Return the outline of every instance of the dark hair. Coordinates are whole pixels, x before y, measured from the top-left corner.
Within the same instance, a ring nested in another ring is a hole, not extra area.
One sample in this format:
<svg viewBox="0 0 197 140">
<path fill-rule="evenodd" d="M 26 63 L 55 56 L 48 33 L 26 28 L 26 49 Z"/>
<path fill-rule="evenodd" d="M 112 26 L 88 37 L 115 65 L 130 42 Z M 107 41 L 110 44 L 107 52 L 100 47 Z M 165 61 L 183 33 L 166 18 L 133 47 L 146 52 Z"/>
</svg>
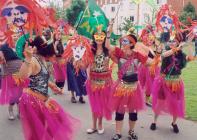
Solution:
<svg viewBox="0 0 197 140">
<path fill-rule="evenodd" d="M 161 71 L 162 73 L 167 74 L 175 75 L 179 75 L 181 74 L 181 70 L 186 66 L 187 59 L 186 61 L 186 55 L 181 51 L 180 51 L 176 53 L 174 57 L 179 61 L 177 62 L 176 63 L 176 67 L 178 67 L 178 69 L 177 69 L 174 67 L 172 67 L 172 68 L 168 70 L 167 67 L 171 64 L 174 59 L 173 60 L 173 56 L 166 57 L 162 60 Z"/>
<path fill-rule="evenodd" d="M 64 52 L 64 48 L 62 43 L 62 39 L 60 39 L 58 45 L 57 46 L 58 54 L 55 55 L 57 56 L 61 56 Z M 57 41 L 55 36 L 57 35 L 55 34 L 54 33 L 53 39 L 53 43 L 55 43 Z"/>
<path fill-rule="evenodd" d="M 92 51 L 95 56 L 96 54 L 97 48 L 97 44 L 94 38 L 94 36 L 95 32 L 92 37 L 93 38 L 92 47 Z M 106 37 L 102 45 L 103 51 L 105 56 L 109 56 L 109 50 L 105 47 Z M 104 30 L 103 32 L 106 34 L 106 33 Z"/>
<path fill-rule="evenodd" d="M 161 34 L 160 41 L 162 43 L 168 42 L 170 39 L 170 32 L 165 32 Z"/>
<path fill-rule="evenodd" d="M 43 37 L 37 36 L 34 40 L 34 41 L 30 43 L 30 45 L 36 47 L 37 49 L 37 54 L 38 54 L 44 57 L 50 57 L 54 55 L 55 55 L 55 53 L 53 43 L 49 44 L 45 43 L 43 39 L 41 38 Z"/>
<path fill-rule="evenodd" d="M 134 40 L 137 44 L 137 37 L 133 34 L 128 34 L 130 35 L 126 35 L 134 39 Z M 130 45 L 130 49 L 134 49 L 135 45 L 135 44 L 131 46 Z M 121 42 L 120 44 L 120 49 L 121 47 Z M 124 37 L 123 36 L 123 38 L 124 38 Z M 132 42 L 131 41 L 131 43 L 132 43 Z"/>
</svg>

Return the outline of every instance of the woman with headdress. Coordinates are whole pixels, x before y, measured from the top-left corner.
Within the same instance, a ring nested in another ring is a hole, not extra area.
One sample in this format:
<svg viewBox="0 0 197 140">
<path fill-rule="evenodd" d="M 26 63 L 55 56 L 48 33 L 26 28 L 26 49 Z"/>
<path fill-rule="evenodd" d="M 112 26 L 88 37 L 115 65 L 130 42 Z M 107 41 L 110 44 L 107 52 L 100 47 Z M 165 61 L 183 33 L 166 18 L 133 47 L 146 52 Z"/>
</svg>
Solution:
<svg viewBox="0 0 197 140">
<path fill-rule="evenodd" d="M 94 59 L 93 64 L 91 64 L 88 70 L 89 71 L 88 75 L 89 75 L 88 79 L 86 83 L 86 88 L 89 99 L 90 105 L 92 112 L 92 128 L 88 129 L 87 132 L 88 134 L 92 134 L 96 132 L 98 132 L 98 134 L 103 134 L 104 132 L 103 124 L 102 122 L 103 118 L 106 118 L 107 120 L 111 120 L 112 116 L 112 114 L 109 106 L 108 105 L 109 100 L 111 91 L 112 79 L 112 72 L 109 64 L 110 58 L 108 50 L 105 45 L 106 35 L 106 33 L 102 31 L 102 27 L 101 25 L 97 27 L 97 31 L 93 35 L 92 50 L 94 57 Z M 97 123 L 98 121 L 98 125 L 97 127 Z"/>
<path fill-rule="evenodd" d="M 48 44 L 44 41 L 42 37 L 38 36 L 29 44 L 33 47 L 28 46 L 27 42 L 25 46 L 24 53 L 25 58 L 20 70 L 16 77 L 21 78 L 28 78 L 30 81 L 28 88 L 25 88 L 21 97 L 19 105 L 20 109 L 20 116 L 23 128 L 24 134 L 26 140 L 39 140 L 43 139 L 52 140 L 65 140 L 63 139 L 72 140 L 75 130 L 79 124 L 78 120 L 77 120 L 64 111 L 60 105 L 56 101 L 52 99 L 49 95 L 48 87 L 50 87 L 54 92 L 58 93 L 62 93 L 62 90 L 56 86 L 56 85 L 49 81 L 49 73 L 46 67 L 46 63 L 45 59 L 47 59 L 55 55 L 54 48 L 53 44 Z M 35 53 L 33 56 L 33 52 Z"/>
<path fill-rule="evenodd" d="M 154 31 L 152 26 L 151 25 L 147 25 L 145 29 L 142 30 L 142 34 L 141 34 L 140 38 L 142 41 L 143 45 L 147 48 L 146 55 L 152 59 L 154 59 L 154 65 L 149 66 L 141 64 L 139 68 L 139 75 L 138 75 L 140 83 L 142 87 L 145 91 L 146 97 L 146 105 L 151 106 L 151 105 L 149 102 L 152 90 L 152 86 L 154 79 L 159 73 L 160 69 L 158 65 L 160 61 L 160 56 L 158 50 L 161 46 L 157 40 L 156 39 Z"/>
<path fill-rule="evenodd" d="M 113 94 L 109 105 L 113 111 L 117 112 L 116 113 L 115 117 L 116 123 L 116 133 L 113 137 L 112 140 L 120 140 L 122 137 L 122 129 L 124 117 L 125 113 L 128 112 L 129 114 L 129 130 L 128 134 L 129 138 L 133 140 L 138 138 L 134 131 L 135 124 L 137 120 L 138 116 L 137 114 L 140 110 L 144 109 L 144 98 L 141 87 L 138 81 L 138 69 L 139 63 L 143 63 L 144 64 L 152 60 L 148 58 L 149 57 L 143 55 L 137 51 L 136 50 L 135 46 L 137 42 L 137 37 L 133 34 L 129 34 L 125 36 L 124 36 L 120 39 L 120 43 L 121 47 L 120 48 L 116 47 L 112 47 L 110 46 L 110 42 L 109 40 L 111 32 L 112 24 L 111 24 L 108 29 L 107 38 L 108 38 L 106 46 L 109 50 L 111 56 L 112 54 L 112 58 L 118 65 L 118 79 L 114 85 L 112 91 Z"/>
<path fill-rule="evenodd" d="M 153 98 L 153 110 L 155 114 L 154 118 L 154 122 L 151 124 L 150 129 L 153 130 L 157 130 L 157 125 L 156 127 L 158 116 L 164 112 L 169 114 L 173 117 L 172 124 L 171 123 L 174 132 L 179 133 L 178 125 L 176 124 L 177 120 L 177 118 L 184 118 L 185 114 L 185 109 L 184 88 L 184 84 L 180 76 L 181 76 L 182 70 L 186 65 L 187 60 L 191 60 L 191 57 L 187 57 L 183 52 L 182 49 L 183 43 L 182 43 L 184 39 L 181 32 L 177 32 L 174 39 L 170 42 L 169 40 L 169 36 L 165 38 L 167 42 L 165 44 L 165 48 L 161 53 L 162 62 L 160 75 L 158 75 L 155 79 L 153 86 L 153 90 L 152 94 Z"/>
</svg>

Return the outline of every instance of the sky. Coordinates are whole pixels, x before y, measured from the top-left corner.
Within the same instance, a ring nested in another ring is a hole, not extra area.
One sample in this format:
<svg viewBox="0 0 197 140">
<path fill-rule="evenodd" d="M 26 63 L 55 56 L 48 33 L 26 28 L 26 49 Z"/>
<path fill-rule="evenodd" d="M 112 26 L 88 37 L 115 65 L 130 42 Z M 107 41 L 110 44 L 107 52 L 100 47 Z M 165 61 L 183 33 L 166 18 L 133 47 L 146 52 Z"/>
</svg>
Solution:
<svg viewBox="0 0 197 140">
<path fill-rule="evenodd" d="M 62 0 L 36 0 L 43 6 L 48 6 L 50 2 L 51 4 L 53 2 L 55 4 L 63 5 L 63 4 Z"/>
</svg>

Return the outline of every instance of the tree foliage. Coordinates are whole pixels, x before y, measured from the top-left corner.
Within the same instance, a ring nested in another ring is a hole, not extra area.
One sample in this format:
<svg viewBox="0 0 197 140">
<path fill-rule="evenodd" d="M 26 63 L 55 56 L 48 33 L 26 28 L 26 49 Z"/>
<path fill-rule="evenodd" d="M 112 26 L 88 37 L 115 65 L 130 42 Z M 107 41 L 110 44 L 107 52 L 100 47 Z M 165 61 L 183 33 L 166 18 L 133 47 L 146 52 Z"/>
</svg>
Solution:
<svg viewBox="0 0 197 140">
<path fill-rule="evenodd" d="M 194 19 L 197 18 L 195 7 L 193 6 L 191 2 L 190 2 L 183 8 L 183 12 L 182 10 L 181 14 L 179 18 L 181 22 L 187 25 L 188 23 L 189 25 L 188 18 Z"/>
<path fill-rule="evenodd" d="M 131 18 L 126 18 L 125 16 L 124 21 L 120 26 L 119 29 L 121 32 L 127 32 L 130 28 L 134 27 L 134 23 L 129 19 Z"/>
<path fill-rule="evenodd" d="M 66 9 L 65 8 L 60 6 L 60 5 L 54 3 L 56 2 L 53 1 L 49 1 L 49 7 L 53 8 L 56 12 L 56 19 L 61 19 L 59 18 L 66 20 Z M 64 1 L 65 0 L 63 0 L 63 1 Z"/>
<path fill-rule="evenodd" d="M 86 4 L 84 0 L 73 0 L 71 5 L 66 11 L 66 16 L 67 20 L 70 25 L 74 26 L 77 20 L 80 13 L 85 10 Z"/>
</svg>

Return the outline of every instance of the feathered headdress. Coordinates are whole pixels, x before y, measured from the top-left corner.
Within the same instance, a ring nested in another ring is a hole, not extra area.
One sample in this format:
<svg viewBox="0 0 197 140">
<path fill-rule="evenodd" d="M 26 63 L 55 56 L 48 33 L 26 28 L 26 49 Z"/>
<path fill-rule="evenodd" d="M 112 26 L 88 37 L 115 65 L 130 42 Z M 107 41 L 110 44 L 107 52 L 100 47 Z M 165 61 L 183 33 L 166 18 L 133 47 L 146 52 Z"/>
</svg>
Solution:
<svg viewBox="0 0 197 140">
<path fill-rule="evenodd" d="M 0 18 L 0 26 L 1 24 L 0 29 L 0 46 L 6 43 L 11 47 L 13 47 L 13 42 L 12 38 L 13 32 L 8 29 L 7 22 L 5 18 Z"/>
<path fill-rule="evenodd" d="M 172 31 L 172 27 L 174 26 L 176 30 L 180 30 L 180 24 L 179 19 L 175 12 L 172 8 L 172 7 L 166 4 L 162 5 L 158 13 L 157 14 L 156 19 L 156 23 L 157 31 L 166 32 L 170 32 Z"/>
<path fill-rule="evenodd" d="M 145 45 L 150 46 L 151 46 L 155 39 L 156 38 L 153 27 L 152 25 L 147 25 L 142 31 L 140 38 Z"/>
<path fill-rule="evenodd" d="M 51 26 L 55 26 L 54 22 L 51 20 L 51 16 L 53 15 L 48 16 L 47 13 L 48 11 L 40 6 L 38 2 L 35 0 L 1 0 L 0 3 L 0 12 L 1 16 L 6 17 L 7 19 L 11 16 L 12 12 L 10 12 L 14 9 L 18 9 L 16 10 L 21 11 L 20 14 L 23 13 L 28 13 L 27 21 L 24 22 L 26 22 L 24 26 L 25 29 L 32 34 L 34 30 L 37 35 L 41 35 L 43 27 Z M 11 7 L 11 6 L 15 6 L 16 7 Z M 17 20 L 21 20 L 19 19 L 14 19 Z"/>
</svg>

